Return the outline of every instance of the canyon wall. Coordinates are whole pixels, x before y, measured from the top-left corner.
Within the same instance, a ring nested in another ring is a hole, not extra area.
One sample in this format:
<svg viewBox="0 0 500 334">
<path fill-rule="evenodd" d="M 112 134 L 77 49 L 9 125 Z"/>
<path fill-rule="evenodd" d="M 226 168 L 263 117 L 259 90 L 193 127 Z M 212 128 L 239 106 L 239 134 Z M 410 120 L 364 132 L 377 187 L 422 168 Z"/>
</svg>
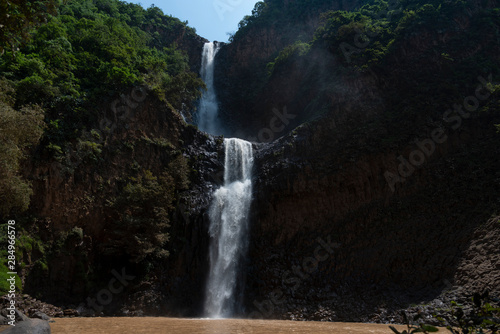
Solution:
<svg viewBox="0 0 500 334">
<path fill-rule="evenodd" d="M 204 282 L 207 270 L 208 232 L 208 220 L 205 213 L 209 204 L 211 191 L 222 182 L 223 164 L 222 141 L 208 137 L 184 122 L 179 114 L 145 90 L 140 91 L 146 94 L 130 108 L 119 97 L 104 104 L 99 112 L 102 126 L 93 129 L 86 142 L 78 141 L 65 148 L 66 155 L 57 157 L 39 157 L 36 164 L 26 165 L 26 175 L 32 182 L 34 194 L 25 226 L 44 244 L 43 253 L 35 250 L 25 254 L 23 260 L 26 264 L 24 271 L 25 292 L 54 304 L 78 309 L 85 314 L 127 314 L 131 315 L 156 314 L 196 315 L 202 302 Z M 133 232 L 117 215 L 115 205 L 128 184 L 133 186 L 144 171 L 159 179 L 165 172 L 172 173 L 172 165 L 180 155 L 185 158 L 187 165 L 173 165 L 188 175 L 189 187 L 175 189 L 175 198 L 168 210 L 170 238 L 165 249 L 170 253 L 167 259 L 148 260 L 154 267 L 149 268 L 144 266 L 148 261 L 133 261 L 134 256 L 118 243 L 121 238 L 143 238 L 152 232 L 147 225 Z M 114 295 L 110 304 L 94 306 L 87 298 L 95 301 L 98 292 L 107 289 L 109 280 L 122 271 L 133 278 L 123 293 Z M 133 90 L 128 97 L 136 95 Z"/>
<path fill-rule="evenodd" d="M 251 25 L 230 43 L 223 45 L 216 59 L 216 86 L 226 133 L 254 141 L 255 160 L 249 258 L 244 265 L 246 276 L 246 310 L 242 316 L 273 318 L 357 321 L 393 321 L 397 311 L 422 302 L 434 305 L 454 299 L 465 301 L 472 292 L 488 289 L 499 296 L 500 276 L 498 205 L 500 188 L 498 134 L 494 126 L 500 122 L 496 73 L 484 72 L 489 62 L 471 68 L 478 56 L 498 65 L 500 51 L 494 29 L 484 32 L 466 48 L 460 42 L 481 25 L 474 25 L 475 12 L 455 18 L 456 25 L 437 31 L 424 25 L 397 40 L 384 62 L 367 68 L 347 64 L 335 51 L 314 44 L 306 55 L 293 55 L 269 74 L 267 64 L 301 35 L 301 42 L 309 42 L 321 21 L 313 10 L 296 23 Z M 86 298 L 95 298 L 124 269 L 132 282 L 103 309 L 104 314 L 200 316 L 207 270 L 208 228 L 207 211 L 213 190 L 222 183 L 222 138 L 207 136 L 186 123 L 172 107 L 147 93 L 145 99 L 129 100 L 142 91 L 130 91 L 128 99 L 116 96 L 102 104 L 96 126 L 65 149 L 66 155 L 44 157 L 42 152 L 33 152 L 37 158 L 26 164 L 25 175 L 32 181 L 34 194 L 25 225 L 47 247 L 23 254 L 25 291 L 39 298 L 95 315 L 101 313 Z M 180 170 L 188 176 L 189 186 L 176 186 L 168 212 L 170 237 L 165 248 L 170 257 L 142 263 L 116 245 L 122 238 L 141 239 L 148 231 L 123 232 L 116 219 L 128 211 L 116 209 L 116 203 L 129 184 L 137 185 L 139 176 L 160 179 L 166 170 L 176 185 Z M 192 70 L 198 73 L 203 39 L 198 37 L 185 40 L 181 30 L 177 36 L 164 36 L 166 43 L 175 42 L 188 53 Z M 360 2 L 336 1 L 315 10 L 356 8 Z M 466 102 L 468 97 L 483 96 L 473 111 Z M 181 155 L 188 163 L 179 169 L 172 165 Z M 497 6 L 497 1 L 476 2 L 475 7 Z M 453 107 L 461 103 L 467 112 Z M 291 6 L 294 1 L 283 1 L 283 6 Z"/>
<path fill-rule="evenodd" d="M 219 98 L 221 120 L 226 129 L 227 135 L 251 138 L 262 126 L 268 122 L 268 114 L 278 105 L 278 97 L 269 110 L 258 109 L 255 103 L 261 98 L 258 94 L 267 88 L 265 84 L 267 73 L 266 64 L 274 60 L 282 49 L 298 39 L 307 41 L 311 39 L 320 22 L 319 13 L 331 10 L 349 10 L 359 6 L 362 2 L 355 0 L 350 1 L 338 0 L 328 2 L 322 1 L 317 1 L 313 4 L 298 18 L 292 16 L 293 9 L 299 1 L 273 1 L 279 4 L 280 11 L 279 20 L 271 20 L 248 25 L 244 31 L 236 33 L 231 43 L 222 45 L 216 60 L 217 71 L 215 78 L 215 83 Z M 273 96 L 275 92 L 271 92 L 266 97 Z M 294 84 L 293 80 L 286 83 Z"/>
<path fill-rule="evenodd" d="M 267 318 L 365 321 L 401 321 L 397 312 L 419 302 L 437 307 L 454 299 L 468 302 L 471 293 L 487 290 L 498 296 L 500 261 L 494 248 L 499 236 L 498 205 L 498 134 L 493 124 L 499 124 L 498 95 L 489 91 L 498 81 L 498 74 L 474 66 L 472 59 L 486 58 L 498 65 L 496 37 L 483 29 L 472 42 L 468 34 L 480 30 L 479 17 L 484 9 L 496 6 L 497 2 L 468 3 L 469 11 L 455 13 L 450 25 L 437 29 L 422 23 L 395 40 L 386 59 L 372 67 L 347 62 L 341 53 L 313 43 L 306 55 L 293 54 L 270 74 L 266 66 L 285 47 L 300 39 L 298 31 L 284 32 L 272 24 L 253 25 L 220 51 L 216 81 L 228 132 L 256 142 L 256 179 L 250 253 L 248 267 L 246 314 Z M 310 29 L 298 24 L 304 36 L 311 36 L 318 22 L 310 19 Z M 324 248 L 328 242 L 339 247 Z M 468 101 L 479 101 L 471 107 Z M 379 39 L 376 35 L 369 46 Z"/>
</svg>

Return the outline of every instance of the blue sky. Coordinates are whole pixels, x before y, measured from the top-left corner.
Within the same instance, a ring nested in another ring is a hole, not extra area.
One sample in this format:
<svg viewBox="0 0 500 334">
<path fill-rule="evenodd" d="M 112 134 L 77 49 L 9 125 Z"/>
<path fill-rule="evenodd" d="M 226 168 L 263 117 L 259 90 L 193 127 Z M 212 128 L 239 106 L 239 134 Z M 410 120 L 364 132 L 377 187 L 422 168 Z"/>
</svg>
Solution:
<svg viewBox="0 0 500 334">
<path fill-rule="evenodd" d="M 127 1 L 130 2 L 140 4 L 145 8 L 149 7 L 153 4 L 162 9 L 164 13 L 178 18 L 183 21 L 188 21 L 190 26 L 196 28 L 197 34 L 211 41 L 227 41 L 228 37 L 227 33 L 233 33 L 237 30 L 238 24 L 245 15 L 250 15 L 253 8 L 257 0 L 171 0 L 153 1 L 149 0 L 131 1 Z"/>
</svg>

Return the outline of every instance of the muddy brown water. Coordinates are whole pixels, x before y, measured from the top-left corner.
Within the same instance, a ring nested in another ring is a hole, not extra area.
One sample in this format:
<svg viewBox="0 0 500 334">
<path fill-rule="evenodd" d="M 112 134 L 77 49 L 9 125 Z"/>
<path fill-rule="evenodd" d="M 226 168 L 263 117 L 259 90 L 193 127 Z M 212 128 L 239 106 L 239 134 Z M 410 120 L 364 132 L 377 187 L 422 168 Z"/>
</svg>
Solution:
<svg viewBox="0 0 500 334">
<path fill-rule="evenodd" d="M 163 333 L 174 334 L 231 334 L 235 333 L 272 334 L 287 334 L 291 333 L 316 334 L 344 334 L 355 333 L 366 334 L 373 333 L 388 334 L 393 333 L 387 325 L 381 324 L 347 323 L 317 322 L 274 321 L 264 320 L 226 319 L 217 320 L 209 319 L 186 319 L 151 317 L 129 318 L 121 317 L 117 318 L 55 318 L 51 326 L 52 334 L 143 334 L 159 334 Z M 406 326 L 395 326 L 399 329 L 404 329 Z M 7 327 L 2 326 L 1 330 Z M 442 330 L 440 332 L 447 332 Z"/>
</svg>

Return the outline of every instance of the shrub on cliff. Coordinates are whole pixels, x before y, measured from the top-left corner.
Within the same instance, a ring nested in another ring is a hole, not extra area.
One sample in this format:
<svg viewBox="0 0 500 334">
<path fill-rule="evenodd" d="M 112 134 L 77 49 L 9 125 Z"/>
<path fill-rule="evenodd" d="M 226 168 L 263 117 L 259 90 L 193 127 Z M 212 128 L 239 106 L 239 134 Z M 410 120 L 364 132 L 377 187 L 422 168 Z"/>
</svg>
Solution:
<svg viewBox="0 0 500 334">
<path fill-rule="evenodd" d="M 55 0 L 40 0 L 36 1 L 26 0 L 12 0 L 0 2 L 0 54 L 4 52 L 5 48 L 15 49 L 30 38 L 30 32 L 32 28 L 46 21 L 48 15 L 55 13 L 60 1 Z"/>
<path fill-rule="evenodd" d="M 274 61 L 267 64 L 268 75 L 272 74 L 276 68 L 283 66 L 294 56 L 303 56 L 309 51 L 310 47 L 309 43 L 304 43 L 299 41 L 295 42 L 295 43 L 284 48 L 275 59 Z"/>
<path fill-rule="evenodd" d="M 120 255 L 125 252 L 133 263 L 139 262 L 149 255 L 153 254 L 159 257 L 167 257 L 169 253 L 162 248 L 170 237 L 166 229 L 170 226 L 168 212 L 172 205 L 174 194 L 173 178 L 166 172 L 158 176 L 154 176 L 151 172 L 146 170 L 136 177 L 131 177 L 112 205 L 116 214 L 113 218 L 112 227 L 110 234 L 111 238 L 105 247 L 105 253 L 112 255 Z"/>
<path fill-rule="evenodd" d="M 13 91 L 6 80 L 0 80 L 0 216 L 8 215 L 13 210 L 23 211 L 27 209 L 31 195 L 31 191 L 29 182 L 23 179 L 20 173 L 20 165 L 22 160 L 25 156 L 26 148 L 38 142 L 43 130 L 43 110 L 38 106 L 25 106 L 17 110 L 13 106 L 15 101 L 12 95 Z"/>
<path fill-rule="evenodd" d="M 119 256 L 125 253 L 131 262 L 137 263 L 147 258 L 166 258 L 169 254 L 166 243 L 169 239 L 170 216 L 179 190 L 186 189 L 188 185 L 188 165 L 183 155 L 178 155 L 169 163 L 167 168 L 160 175 L 154 175 L 150 170 L 141 170 L 136 177 L 130 177 L 114 201 L 110 201 L 109 205 L 113 210 L 113 216 L 110 222 L 110 232 L 108 242 L 104 245 L 105 253 L 114 256 Z"/>
</svg>

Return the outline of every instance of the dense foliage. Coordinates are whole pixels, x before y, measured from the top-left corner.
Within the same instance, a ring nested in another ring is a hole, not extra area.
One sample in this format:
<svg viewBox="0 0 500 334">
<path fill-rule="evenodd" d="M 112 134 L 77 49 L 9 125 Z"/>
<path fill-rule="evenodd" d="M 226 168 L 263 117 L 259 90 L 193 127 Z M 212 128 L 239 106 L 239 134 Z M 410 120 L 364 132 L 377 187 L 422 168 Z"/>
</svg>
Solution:
<svg viewBox="0 0 500 334">
<path fill-rule="evenodd" d="M 30 30 L 34 27 L 46 22 L 48 14 L 55 14 L 60 1 L 54 0 L 39 0 L 35 1 L 23 0 L 0 1 L 0 53 L 3 54 L 5 48 L 9 48 L 13 50 L 24 43 L 30 36 Z"/>
<path fill-rule="evenodd" d="M 175 45 L 164 45 L 158 32 L 182 28 L 189 34 L 195 34 L 193 30 L 177 19 L 164 15 L 156 6 L 146 10 L 137 5 L 114 0 L 73 0 L 60 7 L 58 16 L 50 16 L 47 23 L 32 33 L 32 41 L 18 52 L 7 51 L 0 60 L 0 75 L 14 84 L 17 95 L 17 107 L 31 102 L 41 105 L 47 109 L 48 136 L 53 140 L 67 139 L 89 124 L 96 116 L 89 112 L 90 106 L 100 103 L 134 85 L 146 85 L 162 99 L 173 102 L 173 107 L 180 108 L 184 105 L 191 105 L 192 99 L 197 96 L 201 82 L 188 69 L 186 54 L 177 49 Z"/>
<path fill-rule="evenodd" d="M 333 1 L 320 0 L 298 1 L 270 0 L 264 0 L 256 3 L 251 15 L 245 16 L 240 22 L 238 26 L 238 31 L 229 39 L 235 41 L 242 38 L 251 31 L 254 27 L 267 27 L 272 26 L 284 32 L 294 26 L 303 24 L 309 18 L 316 16 L 332 7 Z M 304 31 L 295 37 L 299 40 L 303 40 L 308 39 L 308 32 Z M 341 6 L 342 1 L 339 2 Z"/>
<path fill-rule="evenodd" d="M 437 0 L 399 1 L 373 0 L 355 10 L 347 11 L 340 10 L 323 12 L 319 15 L 322 22 L 314 33 L 313 38 L 306 41 L 299 36 L 297 42 L 308 42 L 310 46 L 326 49 L 335 55 L 346 65 L 353 65 L 364 69 L 378 65 L 383 65 L 383 60 L 401 44 L 418 31 L 430 33 L 450 33 L 452 40 L 452 46 L 471 47 L 480 40 L 484 40 L 488 38 L 492 41 L 497 40 L 500 33 L 498 26 L 498 20 L 500 13 L 499 9 L 479 10 L 470 2 L 461 0 L 445 1 Z M 240 25 L 246 27 L 255 24 L 264 16 L 272 16 L 272 11 L 267 9 L 278 6 L 278 1 L 268 1 L 261 4 L 257 7 L 266 9 L 262 14 L 246 18 Z M 311 8 L 307 7 L 302 8 L 298 4 L 304 5 L 309 2 L 299 1 L 297 5 L 287 10 L 298 13 L 313 13 L 315 9 L 321 2 Z M 459 34 L 466 26 L 470 29 L 469 33 L 478 39 L 463 40 L 463 36 Z M 444 63 L 455 61 L 444 49 L 440 54 Z M 282 61 L 289 53 L 289 48 L 285 48 L 278 58 Z M 483 65 L 492 68 L 495 64 L 482 59 Z M 477 13 L 472 22 L 467 22 L 471 17 L 471 13 Z M 438 45 L 437 49 L 443 47 Z"/>
<path fill-rule="evenodd" d="M 363 6 L 359 10 L 350 12 L 342 11 L 328 12 L 322 15 L 324 23 L 317 29 L 313 42 L 328 49 L 346 63 L 351 63 L 364 68 L 378 64 L 391 52 L 398 43 L 402 43 L 416 32 L 441 33 L 454 33 L 465 28 L 467 19 L 474 10 L 474 5 L 463 0 L 445 1 L 391 1 L 377 0 Z M 500 33 L 496 25 L 498 18 L 498 10 L 485 11 L 473 20 L 470 33 L 484 35 L 485 30 L 496 34 Z M 461 38 L 454 43 L 461 43 L 461 47 L 468 47 L 471 42 Z M 451 57 L 442 52 L 443 61 L 454 61 Z"/>
<path fill-rule="evenodd" d="M 1 45 L 18 45 L 29 37 L 29 41 L 18 50 L 7 47 L 0 59 L 0 77 L 4 86 L 12 88 L 10 104 L 2 103 L 2 118 L 10 118 L 9 129 L 20 136 L 27 136 L 28 129 L 22 128 L 20 118 L 34 117 L 26 111 L 29 105 L 38 105 L 28 110 L 45 110 L 45 129 L 42 143 L 49 153 L 62 156 L 69 141 L 74 140 L 84 144 L 90 142 L 81 136 L 96 126 L 99 116 L 97 111 L 119 94 L 128 93 L 132 87 L 144 87 L 176 110 L 192 108 L 194 100 L 198 97 L 203 83 L 194 73 L 190 72 L 186 53 L 178 49 L 175 44 L 167 44 L 165 35 L 195 35 L 195 31 L 179 20 L 163 14 L 159 8 L 153 6 L 145 10 L 139 5 L 116 0 L 71 0 L 57 8 L 57 3 L 52 1 L 18 1 L 2 2 L 2 16 L 8 17 L 16 31 L 2 27 Z M 20 208 L 26 208 L 26 202 L 30 195 L 27 185 L 14 178 L 9 178 L 10 182 L 17 182 L 23 190 Z M 9 156 L 12 161 L 18 161 L 19 153 L 11 150 Z M 29 131 L 32 137 L 18 140 L 23 145 L 39 132 Z M 40 26 L 34 30 L 29 30 L 35 23 Z M 7 98 L 5 88 L 0 94 Z M 10 186 L 1 189 L 9 192 Z M 30 122 L 38 127 L 39 122 Z M 35 10 L 45 14 L 34 14 Z M 16 168 L 17 164 L 11 164 L 11 168 Z"/>
<path fill-rule="evenodd" d="M 43 110 L 37 106 L 26 105 L 18 110 L 14 109 L 14 91 L 5 80 L 0 80 L 0 215 L 7 215 L 12 209 L 23 210 L 27 209 L 31 193 L 30 184 L 22 178 L 20 174 L 20 163 L 25 154 L 25 148 L 38 142 L 43 130 Z"/>
<path fill-rule="evenodd" d="M 131 261 L 136 263 L 142 261 L 148 256 L 161 259 L 166 257 L 170 254 L 164 247 L 169 238 L 167 229 L 170 225 L 169 213 L 173 207 L 175 192 L 188 188 L 187 162 L 182 155 L 178 155 L 159 176 L 155 176 L 150 170 L 141 171 L 137 177 L 130 177 L 115 199 L 108 204 L 114 209 L 115 215 L 112 221 L 112 239 L 104 247 L 104 252 L 108 255 L 119 255 L 125 252 Z"/>
<path fill-rule="evenodd" d="M 378 78 L 391 78 L 391 83 L 384 87 L 387 103 L 390 107 L 391 117 L 424 117 L 426 111 L 436 110 L 440 114 L 460 98 L 467 95 L 476 88 L 478 75 L 498 77 L 500 70 L 497 51 L 500 47 L 499 8 L 483 7 L 468 1 L 458 0 L 443 1 L 439 0 L 423 0 L 393 1 L 375 0 L 352 12 L 338 11 L 328 12 L 322 15 L 323 22 L 317 30 L 311 43 L 312 47 L 327 50 L 333 55 L 343 68 L 373 75 Z"/>
</svg>

